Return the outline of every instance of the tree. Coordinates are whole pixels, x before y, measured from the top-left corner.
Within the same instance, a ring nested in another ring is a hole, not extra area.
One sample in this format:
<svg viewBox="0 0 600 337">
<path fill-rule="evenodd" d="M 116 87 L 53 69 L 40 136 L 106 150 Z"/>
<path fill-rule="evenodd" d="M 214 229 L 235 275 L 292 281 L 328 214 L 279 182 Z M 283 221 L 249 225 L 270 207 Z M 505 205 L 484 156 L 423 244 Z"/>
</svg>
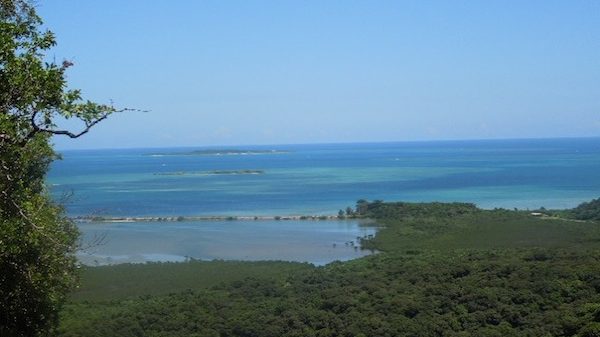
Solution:
<svg viewBox="0 0 600 337">
<path fill-rule="evenodd" d="M 345 212 L 347 216 L 351 216 L 354 215 L 354 210 L 350 207 L 349 206 L 347 207 Z"/>
<path fill-rule="evenodd" d="M 31 4 L 25 0 L 0 0 L 0 281 L 0 336 L 35 336 L 52 334 L 56 326 L 58 311 L 68 292 L 76 283 L 76 254 L 78 231 L 60 206 L 52 201 L 45 187 L 45 176 L 51 162 L 57 158 L 50 143 L 51 135 L 61 135 L 76 138 L 86 133 L 95 125 L 117 111 L 114 107 L 81 100 L 81 91 L 67 89 L 64 72 L 73 64 L 66 60 L 59 64 L 45 61 L 45 52 L 55 45 L 53 32 L 41 30 L 42 21 Z M 80 131 L 72 131 L 58 128 L 57 121 L 62 118 L 80 120 L 84 126 Z"/>
<path fill-rule="evenodd" d="M 360 215 L 364 215 L 367 211 L 369 206 L 369 202 L 367 200 L 363 199 L 359 199 L 356 203 L 356 213 Z"/>
</svg>

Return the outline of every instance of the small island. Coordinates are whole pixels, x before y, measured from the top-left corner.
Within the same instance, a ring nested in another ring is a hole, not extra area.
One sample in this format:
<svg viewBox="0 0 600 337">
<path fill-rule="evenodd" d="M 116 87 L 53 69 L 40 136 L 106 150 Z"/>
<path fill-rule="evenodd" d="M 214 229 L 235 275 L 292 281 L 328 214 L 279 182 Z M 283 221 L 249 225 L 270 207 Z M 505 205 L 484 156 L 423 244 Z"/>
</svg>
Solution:
<svg viewBox="0 0 600 337">
<path fill-rule="evenodd" d="M 204 149 L 202 150 L 197 150 L 185 152 L 176 152 L 154 153 L 144 154 L 147 156 L 213 156 L 236 155 L 255 155 L 278 154 L 282 154 L 289 153 L 289 151 L 275 150 L 276 149 L 266 150 L 251 150 L 229 149 Z"/>
<path fill-rule="evenodd" d="M 250 170 L 247 169 L 243 170 L 222 170 L 200 171 L 188 171 L 166 172 L 162 172 L 154 173 L 154 175 L 167 176 L 183 176 L 187 175 L 192 176 L 196 176 L 219 175 L 258 175 L 266 173 L 262 170 Z"/>
</svg>

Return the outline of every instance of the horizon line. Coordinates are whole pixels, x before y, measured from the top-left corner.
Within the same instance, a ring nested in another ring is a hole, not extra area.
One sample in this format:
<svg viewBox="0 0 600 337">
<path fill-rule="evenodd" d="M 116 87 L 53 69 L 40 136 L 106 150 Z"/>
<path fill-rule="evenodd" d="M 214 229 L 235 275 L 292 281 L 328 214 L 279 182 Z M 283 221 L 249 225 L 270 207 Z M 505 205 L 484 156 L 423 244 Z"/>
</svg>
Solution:
<svg viewBox="0 0 600 337">
<path fill-rule="evenodd" d="M 238 147 L 253 147 L 276 146 L 291 146 L 314 145 L 331 145 L 374 144 L 414 143 L 428 143 L 451 142 L 466 142 L 489 141 L 499 141 L 554 140 L 600 139 L 600 136 L 585 136 L 581 137 L 571 136 L 545 137 L 529 137 L 507 138 L 467 138 L 445 139 L 413 140 L 362 141 L 352 142 L 347 142 L 343 141 L 337 142 L 316 142 L 312 143 L 304 142 L 297 143 L 247 144 L 219 145 L 185 145 L 163 146 L 153 147 L 155 146 L 141 147 L 116 147 L 78 148 L 57 148 L 54 150 L 58 152 L 71 151 L 109 150 L 126 150 L 149 149 L 191 148 L 220 148 L 224 149 Z"/>
</svg>

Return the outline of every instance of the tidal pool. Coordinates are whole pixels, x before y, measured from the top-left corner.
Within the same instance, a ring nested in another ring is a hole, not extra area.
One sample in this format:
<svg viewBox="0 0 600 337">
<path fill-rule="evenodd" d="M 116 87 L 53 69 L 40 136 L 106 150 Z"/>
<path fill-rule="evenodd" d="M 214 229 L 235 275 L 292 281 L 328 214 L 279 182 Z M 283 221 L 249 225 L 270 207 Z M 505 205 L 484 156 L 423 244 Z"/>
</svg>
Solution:
<svg viewBox="0 0 600 337">
<path fill-rule="evenodd" d="M 277 260 L 307 262 L 317 265 L 323 265 L 337 260 L 344 261 L 371 254 L 369 250 L 361 250 L 358 238 L 374 235 L 377 229 L 375 223 L 368 223 L 357 220 L 255 220 L 226 220 L 222 221 L 143 222 L 109 223 L 79 223 L 79 228 L 82 233 L 82 242 L 84 249 L 77 254 L 81 263 L 88 265 L 101 265 L 125 263 L 162 262 L 170 261 L 179 262 L 192 258 L 202 260 Z"/>
</svg>

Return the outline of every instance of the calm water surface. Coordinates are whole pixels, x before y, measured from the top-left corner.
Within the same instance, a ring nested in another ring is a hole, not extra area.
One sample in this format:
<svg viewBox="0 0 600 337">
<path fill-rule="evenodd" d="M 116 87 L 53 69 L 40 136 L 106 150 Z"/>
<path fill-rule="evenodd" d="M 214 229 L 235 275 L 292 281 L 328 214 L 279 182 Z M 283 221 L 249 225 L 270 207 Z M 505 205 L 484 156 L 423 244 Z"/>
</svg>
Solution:
<svg viewBox="0 0 600 337">
<path fill-rule="evenodd" d="M 99 265 L 132 262 L 161 261 L 185 261 L 188 257 L 205 260 L 221 259 L 228 260 L 279 260 L 305 262 L 321 265 L 337 260 L 344 261 L 366 255 L 370 252 L 357 249 L 357 238 L 375 234 L 375 228 L 371 226 L 362 226 L 360 222 L 355 220 L 338 221 L 332 220 L 322 221 L 261 220 L 257 221 L 207 221 L 162 223 L 152 222 L 120 223 L 80 223 L 84 243 L 92 243 L 95 238 L 104 238 L 100 244 L 80 252 L 79 258 L 82 263 L 90 265 Z"/>
<path fill-rule="evenodd" d="M 600 196 L 600 138 L 579 139 L 468 141 L 360 144 L 274 146 L 242 147 L 249 150 L 281 150 L 289 153 L 248 155 L 154 156 L 149 154 L 192 151 L 198 148 L 65 151 L 62 160 L 54 163 L 48 179 L 55 198 L 74 193 L 66 202 L 70 215 L 87 215 L 94 214 L 124 216 L 335 214 L 338 209 L 353 205 L 357 199 L 372 199 L 418 201 L 459 201 L 472 202 L 482 207 L 555 208 L 573 207 L 581 202 Z M 261 170 L 265 174 L 227 175 L 163 175 L 179 172 L 191 173 L 206 172 L 212 170 Z"/>
</svg>

